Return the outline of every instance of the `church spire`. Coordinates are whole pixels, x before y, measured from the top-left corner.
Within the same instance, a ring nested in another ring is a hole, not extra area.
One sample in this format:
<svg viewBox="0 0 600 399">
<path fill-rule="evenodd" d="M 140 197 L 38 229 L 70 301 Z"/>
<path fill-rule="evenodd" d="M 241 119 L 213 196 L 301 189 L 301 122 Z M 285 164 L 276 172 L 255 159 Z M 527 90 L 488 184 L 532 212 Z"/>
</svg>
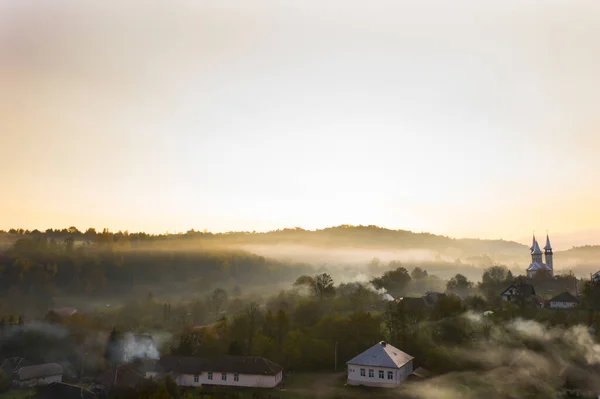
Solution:
<svg viewBox="0 0 600 399">
<path fill-rule="evenodd" d="M 544 248 L 544 250 L 550 250 L 551 252 L 552 248 L 550 242 L 548 233 L 547 232 L 546 244 Z"/>
<path fill-rule="evenodd" d="M 535 237 L 535 233 L 533 233 L 532 247 L 531 245 L 530 249 L 530 252 L 534 252 L 533 251 L 535 247 L 536 241 Z"/>
</svg>

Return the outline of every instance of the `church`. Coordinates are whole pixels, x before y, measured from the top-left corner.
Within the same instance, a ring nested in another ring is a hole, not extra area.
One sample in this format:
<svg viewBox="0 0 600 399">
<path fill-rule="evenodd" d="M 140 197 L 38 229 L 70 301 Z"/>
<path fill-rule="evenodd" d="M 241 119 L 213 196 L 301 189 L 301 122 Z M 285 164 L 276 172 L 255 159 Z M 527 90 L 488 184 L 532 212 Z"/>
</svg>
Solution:
<svg viewBox="0 0 600 399">
<path fill-rule="evenodd" d="M 539 272 L 546 273 L 551 277 L 554 277 L 553 268 L 553 253 L 548 234 L 546 240 L 546 244 L 544 248 L 544 252 L 542 252 L 534 234 L 533 239 L 533 243 L 530 249 L 531 253 L 532 261 L 527 270 L 527 276 L 530 278 L 535 278 Z M 544 254 L 546 263 L 543 263 L 542 256 Z"/>
</svg>

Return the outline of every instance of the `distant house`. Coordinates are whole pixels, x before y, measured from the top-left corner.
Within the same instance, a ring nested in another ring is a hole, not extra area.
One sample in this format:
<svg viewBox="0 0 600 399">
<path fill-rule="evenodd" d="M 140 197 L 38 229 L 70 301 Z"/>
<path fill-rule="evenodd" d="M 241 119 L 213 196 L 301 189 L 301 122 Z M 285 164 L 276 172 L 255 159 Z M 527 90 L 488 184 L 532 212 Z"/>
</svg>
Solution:
<svg viewBox="0 0 600 399">
<path fill-rule="evenodd" d="M 283 379 L 283 368 L 270 360 L 261 357 L 243 356 L 224 356 L 213 358 L 187 357 L 177 356 L 165 356 L 160 359 L 155 370 L 146 372 L 146 378 L 160 378 L 168 374 L 173 378 L 179 386 L 229 386 L 240 387 L 273 388 L 279 385 Z"/>
<path fill-rule="evenodd" d="M 549 308 L 554 308 L 561 309 L 578 307 L 577 306 L 579 302 L 579 298 L 573 295 L 568 292 L 564 292 L 550 299 L 549 304 Z"/>
<path fill-rule="evenodd" d="M 32 387 L 40 385 L 46 385 L 55 382 L 62 382 L 63 372 L 63 367 L 56 363 L 47 363 L 45 364 L 21 367 L 14 374 L 14 384 L 20 387 Z"/>
<path fill-rule="evenodd" d="M 600 271 L 595 272 L 597 273 L 592 274 L 591 279 L 593 282 L 597 282 L 600 281 Z"/>
<path fill-rule="evenodd" d="M 543 301 L 537 296 L 533 285 L 527 284 L 513 284 L 503 291 L 501 295 L 503 301 L 512 302 L 523 301 L 531 302 L 539 306 L 543 304 Z"/>
<path fill-rule="evenodd" d="M 59 382 L 55 382 L 48 385 L 39 387 L 35 396 L 36 399 L 58 399 L 56 398 L 65 399 L 97 399 L 97 395 L 90 391 L 82 387 Z"/>
<path fill-rule="evenodd" d="M 413 357 L 405 353 L 384 341 L 381 341 L 357 356 L 350 360 L 346 363 L 348 368 L 347 381 L 348 385 L 359 385 L 375 387 L 393 388 L 399 386 L 413 371 Z"/>
</svg>

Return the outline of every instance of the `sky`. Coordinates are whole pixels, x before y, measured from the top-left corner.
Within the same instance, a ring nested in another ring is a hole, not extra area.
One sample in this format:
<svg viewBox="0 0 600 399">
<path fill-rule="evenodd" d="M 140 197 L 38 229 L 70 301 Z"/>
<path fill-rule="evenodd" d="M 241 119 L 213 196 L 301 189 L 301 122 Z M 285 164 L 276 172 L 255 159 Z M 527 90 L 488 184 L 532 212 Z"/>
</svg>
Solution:
<svg viewBox="0 0 600 399">
<path fill-rule="evenodd" d="M 0 228 L 94 227 L 160 233 L 193 229 L 262 231 L 295 226 L 311 229 L 343 224 L 366 224 L 462 237 L 501 238 L 529 243 L 532 231 L 552 233 L 556 247 L 600 243 L 600 74 L 600 3 L 596 0 L 565 1 L 543 0 L 466 1 L 416 0 L 192 1 L 60 1 L 0 0 L 0 145 L 4 167 L 0 171 Z"/>
</svg>

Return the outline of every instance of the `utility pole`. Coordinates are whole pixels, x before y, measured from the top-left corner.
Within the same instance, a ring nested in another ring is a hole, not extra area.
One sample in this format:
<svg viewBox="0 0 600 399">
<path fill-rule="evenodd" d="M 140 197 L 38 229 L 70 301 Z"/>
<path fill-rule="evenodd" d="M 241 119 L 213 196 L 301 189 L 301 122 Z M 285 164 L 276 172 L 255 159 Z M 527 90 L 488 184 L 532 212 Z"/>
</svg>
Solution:
<svg viewBox="0 0 600 399">
<path fill-rule="evenodd" d="M 334 367 L 334 371 L 337 372 L 337 351 L 338 343 L 336 340 L 335 347 L 335 354 Z"/>
</svg>

